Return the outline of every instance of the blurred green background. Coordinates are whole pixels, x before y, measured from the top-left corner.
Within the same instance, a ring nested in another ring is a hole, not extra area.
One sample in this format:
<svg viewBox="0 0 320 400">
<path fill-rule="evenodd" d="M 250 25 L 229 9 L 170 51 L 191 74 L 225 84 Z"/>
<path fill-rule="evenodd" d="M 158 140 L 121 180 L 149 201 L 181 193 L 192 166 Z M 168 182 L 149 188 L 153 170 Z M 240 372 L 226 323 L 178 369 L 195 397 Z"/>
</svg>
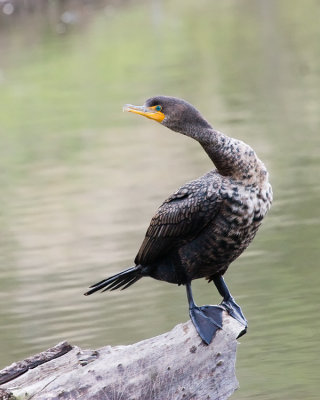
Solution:
<svg viewBox="0 0 320 400">
<path fill-rule="evenodd" d="M 319 125 L 320 115 L 320 5 L 318 0 L 241 0 L 35 1 L 13 2 L 0 1 L 0 368 L 65 340 L 84 348 L 130 343 L 161 333 L 188 319 L 185 289 L 148 279 L 142 280 L 129 290 L 85 298 L 82 294 L 90 284 L 131 265 L 155 210 L 167 196 L 181 185 L 213 168 L 209 159 L 195 142 L 148 120 L 121 112 L 124 103 L 142 104 L 146 98 L 159 94 L 180 96 L 195 105 L 216 128 L 253 146 L 269 169 L 274 191 L 274 204 L 253 244 L 228 270 L 226 280 L 249 321 L 249 331 L 240 341 L 237 359 L 237 376 L 241 386 L 232 399 L 319 399 L 319 297 L 320 275 L 319 263 L 320 143 Z M 214 287 L 203 280 L 194 283 L 195 298 L 201 305 L 221 301 Z"/>
</svg>

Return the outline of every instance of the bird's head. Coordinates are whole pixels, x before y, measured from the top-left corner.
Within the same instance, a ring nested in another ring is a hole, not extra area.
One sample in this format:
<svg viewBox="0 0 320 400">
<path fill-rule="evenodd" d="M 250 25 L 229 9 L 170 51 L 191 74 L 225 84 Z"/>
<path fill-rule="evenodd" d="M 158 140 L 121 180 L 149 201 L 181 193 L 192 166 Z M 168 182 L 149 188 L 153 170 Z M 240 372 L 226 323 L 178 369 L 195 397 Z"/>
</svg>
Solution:
<svg viewBox="0 0 320 400">
<path fill-rule="evenodd" d="M 186 101 L 173 97 L 161 96 L 157 96 L 148 99 L 143 106 L 136 106 L 128 104 L 123 107 L 123 110 L 141 115 L 154 120 L 169 128 L 170 129 L 183 134 L 192 136 L 191 135 L 195 129 L 212 128 L 209 124 L 201 115 L 198 110 Z"/>
</svg>

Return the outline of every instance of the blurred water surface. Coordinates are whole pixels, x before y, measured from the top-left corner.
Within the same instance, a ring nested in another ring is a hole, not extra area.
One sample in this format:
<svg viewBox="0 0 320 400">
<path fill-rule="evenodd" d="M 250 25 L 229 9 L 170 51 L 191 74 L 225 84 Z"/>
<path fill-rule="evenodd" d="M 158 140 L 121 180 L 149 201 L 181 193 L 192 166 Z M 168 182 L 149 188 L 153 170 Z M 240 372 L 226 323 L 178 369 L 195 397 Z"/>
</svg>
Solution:
<svg viewBox="0 0 320 400">
<path fill-rule="evenodd" d="M 67 2 L 48 11 L 30 10 L 28 15 L 2 12 L 0 20 L 0 258 L 0 367 L 66 340 L 85 348 L 130 343 L 164 332 L 188 318 L 185 289 L 145 278 L 127 291 L 97 295 L 87 298 L 82 295 L 88 285 L 132 264 L 151 217 L 164 198 L 181 185 L 212 168 L 209 160 L 197 143 L 147 120 L 120 112 L 124 103 L 139 104 L 152 95 L 165 94 L 185 98 L 199 108 L 215 128 L 251 144 L 269 168 L 275 196 L 273 208 L 252 245 L 228 270 L 226 280 L 249 320 L 249 333 L 242 338 L 238 353 L 237 374 L 241 388 L 234 394 L 233 399 L 319 399 L 319 353 L 319 213 L 320 191 L 319 179 L 320 7 L 316 0 L 222 1 L 155 1 L 82 3 L 75 9 L 66 8 Z M 203 280 L 194 284 L 196 300 L 203 304 L 220 302 L 214 287 Z"/>
</svg>

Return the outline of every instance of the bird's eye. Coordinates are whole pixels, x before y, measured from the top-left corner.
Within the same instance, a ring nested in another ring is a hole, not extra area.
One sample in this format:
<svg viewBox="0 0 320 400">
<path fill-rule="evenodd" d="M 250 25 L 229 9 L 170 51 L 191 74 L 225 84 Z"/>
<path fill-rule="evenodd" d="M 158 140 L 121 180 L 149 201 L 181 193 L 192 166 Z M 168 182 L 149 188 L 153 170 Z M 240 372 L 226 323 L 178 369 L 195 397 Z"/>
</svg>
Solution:
<svg viewBox="0 0 320 400">
<path fill-rule="evenodd" d="M 157 105 L 155 108 L 156 111 L 161 111 L 162 110 L 162 106 L 161 105 Z"/>
</svg>

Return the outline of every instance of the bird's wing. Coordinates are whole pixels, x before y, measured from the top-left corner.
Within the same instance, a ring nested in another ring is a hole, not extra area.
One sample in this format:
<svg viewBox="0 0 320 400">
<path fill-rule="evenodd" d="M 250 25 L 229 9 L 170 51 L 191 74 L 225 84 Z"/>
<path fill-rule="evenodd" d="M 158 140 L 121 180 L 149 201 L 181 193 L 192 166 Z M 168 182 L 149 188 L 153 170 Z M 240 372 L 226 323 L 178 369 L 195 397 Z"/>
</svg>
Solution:
<svg viewBox="0 0 320 400">
<path fill-rule="evenodd" d="M 221 200 L 219 193 L 220 186 L 220 182 L 216 179 L 205 176 L 183 186 L 175 193 L 171 196 L 161 205 L 151 221 L 144 240 L 135 259 L 135 263 L 145 265 L 149 264 L 164 256 L 174 248 L 179 247 L 195 238 L 199 233 L 203 229 L 212 221 L 220 208 Z"/>
</svg>

